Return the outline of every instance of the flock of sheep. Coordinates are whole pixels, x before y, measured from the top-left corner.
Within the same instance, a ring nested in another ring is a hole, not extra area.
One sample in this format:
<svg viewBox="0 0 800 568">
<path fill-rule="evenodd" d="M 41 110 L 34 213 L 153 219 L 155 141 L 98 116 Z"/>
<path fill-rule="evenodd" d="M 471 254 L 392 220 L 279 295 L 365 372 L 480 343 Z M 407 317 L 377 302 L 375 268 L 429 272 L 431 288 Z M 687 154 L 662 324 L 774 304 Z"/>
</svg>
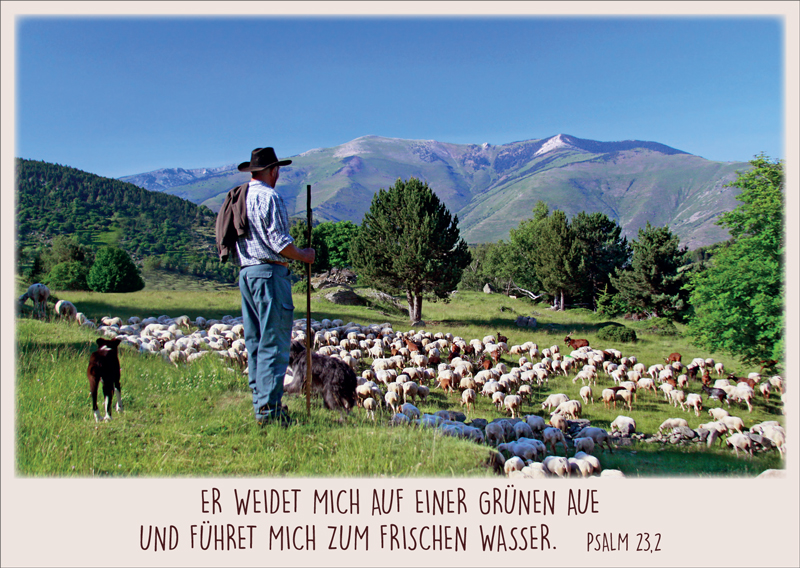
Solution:
<svg viewBox="0 0 800 568">
<path fill-rule="evenodd" d="M 608 409 L 618 404 L 631 411 L 640 391 L 662 392 L 666 403 L 699 416 L 704 407 L 701 393 L 684 394 L 690 379 L 702 380 L 704 393 L 719 400 L 720 406 L 708 410 L 712 420 L 695 430 L 709 446 L 724 441 L 738 455 L 742 451 L 752 456 L 757 440 L 765 447 L 774 447 L 784 455 L 785 431 L 776 420 L 754 425 L 746 433 L 743 419 L 729 414 L 721 404 L 735 402 L 751 411 L 756 392 L 768 399 L 776 390 L 783 401 L 786 387 L 780 375 L 765 379 L 755 372 L 733 384 L 733 378 L 723 378 L 724 366 L 709 359 L 696 359 L 686 366 L 674 354 L 663 364 L 646 365 L 614 349 L 597 350 L 586 343 L 564 355 L 558 345 L 540 349 L 534 342 L 510 346 L 501 334 L 468 341 L 448 333 L 431 333 L 424 331 L 395 332 L 389 323 L 364 325 L 328 319 L 312 323 L 314 349 L 320 354 L 344 359 L 359 376 L 356 392 L 359 406 L 374 421 L 379 410 L 389 412 L 388 424 L 436 428 L 444 435 L 459 437 L 494 447 L 493 465 L 513 477 L 623 476 L 619 470 L 603 470 L 595 454 L 598 450 L 613 452 L 612 439 L 636 433 L 635 419 L 620 414 L 611 424 L 609 432 L 580 418 L 586 405 L 601 401 Z M 212 354 L 231 361 L 247 373 L 247 358 L 241 317 L 224 316 L 221 320 L 167 316 L 127 319 L 104 317 L 98 323 L 90 320 L 71 303 L 62 299 L 55 306 L 56 315 L 92 328 L 106 337 L 118 337 L 142 353 L 159 354 L 174 365 L 186 364 Z M 580 400 L 572 400 L 564 393 L 551 394 L 541 401 L 541 409 L 549 413 L 548 421 L 536 414 L 522 415 L 523 401 L 533 405 L 534 387 L 543 387 L 555 374 L 581 382 Z M 422 413 L 416 405 L 426 400 L 433 389 L 451 393 L 460 391 L 460 411 L 444 410 L 431 414 Z M 478 397 L 487 397 L 504 416 L 491 421 L 475 418 L 467 422 Z M 670 418 L 662 423 L 656 436 L 689 427 L 685 418 Z M 46 301 L 40 284 L 33 285 L 19 300 L 33 298 L 37 312 Z M 306 320 L 296 320 L 291 338 L 306 343 Z M 506 354 L 518 357 L 518 364 L 510 367 L 499 358 Z M 564 342 L 571 348 L 578 344 L 568 336 Z M 607 387 L 598 387 L 601 378 Z M 557 455 L 559 445 L 564 455 Z M 575 453 L 569 457 L 570 445 Z"/>
</svg>

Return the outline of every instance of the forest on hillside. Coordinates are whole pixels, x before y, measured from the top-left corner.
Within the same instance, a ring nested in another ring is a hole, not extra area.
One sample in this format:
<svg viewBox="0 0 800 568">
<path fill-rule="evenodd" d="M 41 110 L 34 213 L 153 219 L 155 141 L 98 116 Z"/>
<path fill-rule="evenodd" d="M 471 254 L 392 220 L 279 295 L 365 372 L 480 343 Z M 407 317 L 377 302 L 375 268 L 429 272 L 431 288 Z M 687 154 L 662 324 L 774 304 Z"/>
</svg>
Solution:
<svg viewBox="0 0 800 568">
<path fill-rule="evenodd" d="M 214 235 L 215 213 L 209 209 L 172 195 L 149 191 L 125 182 L 99 176 L 66 166 L 39 161 L 16 159 L 16 178 L 17 272 L 30 278 L 37 279 L 41 255 L 54 238 L 60 235 L 69 235 L 89 250 L 108 245 L 122 248 L 139 264 L 230 282 L 236 277 L 237 267 L 231 264 L 221 264 L 217 257 Z"/>
</svg>

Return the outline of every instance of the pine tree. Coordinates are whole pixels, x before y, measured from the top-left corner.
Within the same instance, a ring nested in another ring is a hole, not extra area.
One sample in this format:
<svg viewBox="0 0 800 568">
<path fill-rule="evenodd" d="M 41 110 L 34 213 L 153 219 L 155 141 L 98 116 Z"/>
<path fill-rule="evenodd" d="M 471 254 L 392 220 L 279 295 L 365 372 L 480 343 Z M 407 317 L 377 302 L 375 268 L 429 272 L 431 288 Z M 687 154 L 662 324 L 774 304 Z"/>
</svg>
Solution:
<svg viewBox="0 0 800 568">
<path fill-rule="evenodd" d="M 578 250 L 576 242 L 565 213 L 559 209 L 550 213 L 546 204 L 540 200 L 534 208 L 532 218 L 521 223 L 516 229 L 512 229 L 510 237 L 516 249 L 526 260 L 528 272 L 532 273 L 529 280 L 538 282 L 544 292 L 555 299 L 554 304 L 563 311 L 566 304 L 566 298 L 570 298 L 576 294 L 580 287 L 575 277 L 578 264 Z"/>
<path fill-rule="evenodd" d="M 638 230 L 638 238 L 631 243 L 633 253 L 630 267 L 623 270 L 616 270 L 616 276 L 610 277 L 610 284 L 618 290 L 617 301 L 631 312 L 675 319 L 679 319 L 688 307 L 687 294 L 683 287 L 687 280 L 686 274 L 680 271 L 686 251 L 686 247 L 680 247 L 678 237 L 672 233 L 668 227 L 654 227 L 648 222 L 645 228 Z"/>
<path fill-rule="evenodd" d="M 631 249 L 626 237 L 621 236 L 621 227 L 603 213 L 599 212 L 590 213 L 580 212 L 571 219 L 571 226 L 578 249 L 578 264 L 576 271 L 580 299 L 593 309 L 597 308 L 597 298 L 610 283 L 610 278 L 616 268 L 625 268 L 630 259 Z"/>
<path fill-rule="evenodd" d="M 350 261 L 361 280 L 385 292 L 396 294 L 405 292 L 408 304 L 411 323 L 421 321 L 423 297 L 447 300 L 450 292 L 454 290 L 471 258 L 466 242 L 460 237 L 457 217 L 452 217 L 448 210 L 426 183 L 412 177 L 405 182 L 400 179 L 388 190 L 380 189 L 373 197 L 371 206 L 350 246 Z"/>
</svg>

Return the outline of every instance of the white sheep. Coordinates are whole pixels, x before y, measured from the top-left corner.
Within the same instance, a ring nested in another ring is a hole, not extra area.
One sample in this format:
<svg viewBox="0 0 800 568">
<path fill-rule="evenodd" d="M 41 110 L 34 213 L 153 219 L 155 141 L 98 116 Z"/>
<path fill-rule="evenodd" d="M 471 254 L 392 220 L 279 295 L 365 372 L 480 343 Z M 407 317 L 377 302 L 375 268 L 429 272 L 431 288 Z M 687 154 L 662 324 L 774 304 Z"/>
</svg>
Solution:
<svg viewBox="0 0 800 568">
<path fill-rule="evenodd" d="M 384 398 L 386 405 L 391 409 L 393 413 L 397 413 L 398 407 L 399 398 L 396 392 L 387 392 Z"/>
<path fill-rule="evenodd" d="M 629 435 L 634 433 L 636 429 L 636 423 L 634 419 L 630 417 L 620 415 L 611 423 L 610 427 L 611 433 L 618 432 L 624 435 Z"/>
<path fill-rule="evenodd" d="M 720 420 L 725 417 L 728 417 L 729 415 L 728 411 L 721 407 L 719 408 L 712 408 L 708 410 L 709 415 L 715 420 Z"/>
<path fill-rule="evenodd" d="M 743 434 L 738 433 L 733 435 L 726 440 L 726 445 L 733 447 L 734 448 L 737 458 L 739 450 L 746 452 L 752 457 L 753 451 L 751 441 L 749 437 Z"/>
<path fill-rule="evenodd" d="M 574 459 L 585 461 L 591 465 L 594 473 L 601 473 L 602 469 L 600 462 L 598 458 L 585 452 L 581 451 L 577 451 L 574 457 Z"/>
<path fill-rule="evenodd" d="M 555 412 L 573 420 L 577 420 L 582 415 L 582 406 L 580 401 L 576 400 L 570 400 L 560 404 L 556 407 Z"/>
<path fill-rule="evenodd" d="M 588 461 L 571 457 L 573 458 L 568 458 L 571 476 L 579 476 L 584 478 L 589 477 L 593 474 L 594 468 Z M 587 440 L 591 440 L 587 438 Z"/>
<path fill-rule="evenodd" d="M 688 427 L 688 423 L 685 419 L 679 418 L 670 418 L 663 421 L 658 430 L 659 435 L 664 430 L 671 430 L 678 427 Z"/>
<path fill-rule="evenodd" d="M 565 457 L 567 454 L 567 445 L 566 440 L 561 429 L 553 427 L 547 427 L 543 432 L 543 441 L 545 445 L 550 447 L 552 455 L 556 453 L 556 449 L 555 447 L 557 443 L 561 443 L 564 447 Z"/>
<path fill-rule="evenodd" d="M 591 386 L 587 385 L 580 388 L 579 394 L 585 404 L 588 404 L 590 401 L 593 405 L 593 395 L 592 391 Z"/>
<path fill-rule="evenodd" d="M 367 414 L 367 417 L 372 419 L 374 422 L 375 418 L 375 411 L 377 407 L 377 403 L 375 399 L 371 397 L 367 397 L 369 398 L 364 399 L 362 404 Z"/>
<path fill-rule="evenodd" d="M 685 405 L 686 396 L 684 390 L 673 389 L 667 394 L 672 401 L 674 407 L 680 406 L 681 410 L 686 410 Z"/>
<path fill-rule="evenodd" d="M 549 395 L 542 404 L 542 409 L 550 410 L 556 407 L 560 404 L 569 400 L 569 398 L 566 394 L 558 393 Z"/>
<path fill-rule="evenodd" d="M 689 393 L 686 398 L 685 405 L 686 403 L 686 412 L 690 407 L 694 409 L 696 416 L 700 417 L 699 416 L 702 409 L 702 398 L 700 394 L 694 393 Z"/>
<path fill-rule="evenodd" d="M 69 320 L 77 321 L 77 315 L 78 311 L 74 304 L 66 300 L 59 300 L 55 306 L 55 312 L 58 317 Z"/>
<path fill-rule="evenodd" d="M 632 406 L 633 394 L 626 389 L 616 391 L 615 396 L 615 402 L 614 406 L 616 406 L 616 401 L 618 400 L 623 402 L 623 407 L 627 404 L 629 411 L 632 411 Z"/>
<path fill-rule="evenodd" d="M 468 388 L 462 392 L 461 402 L 461 406 L 466 406 L 467 412 L 470 413 L 470 407 L 474 413 L 475 400 L 477 396 L 474 389 Z"/>
<path fill-rule="evenodd" d="M 568 423 L 565 417 L 558 413 L 552 413 L 549 420 L 550 426 L 557 428 L 564 431 L 568 429 Z"/>
<path fill-rule="evenodd" d="M 537 415 L 527 415 L 524 419 L 527 424 L 531 427 L 534 432 L 539 432 L 543 431 L 546 427 L 545 420 L 541 417 Z"/>
<path fill-rule="evenodd" d="M 402 383 L 403 398 L 404 402 L 408 402 L 409 397 L 413 402 L 416 402 L 416 398 L 418 391 L 418 385 L 414 382 L 409 380 Z"/>
<path fill-rule="evenodd" d="M 585 427 L 575 435 L 575 438 L 584 437 L 590 437 L 594 442 L 596 447 L 602 448 L 604 443 L 611 453 L 613 453 L 613 451 L 607 431 L 598 427 Z"/>
<path fill-rule="evenodd" d="M 487 444 L 491 444 L 496 446 L 504 441 L 505 437 L 505 430 L 500 422 L 491 422 L 485 426 L 485 435 Z"/>
<path fill-rule="evenodd" d="M 744 421 L 740 417 L 732 416 L 724 416 L 719 421 L 727 426 L 728 429 L 737 431 L 738 433 L 742 433 L 744 428 Z"/>
<path fill-rule="evenodd" d="M 518 471 L 522 470 L 525 464 L 521 458 L 517 456 L 513 456 L 505 461 L 504 468 L 504 472 L 508 477 L 512 471 Z"/>
<path fill-rule="evenodd" d="M 46 314 L 46 303 L 50 295 L 50 291 L 48 287 L 41 283 L 35 283 L 28 287 L 30 288 L 17 299 L 20 304 L 24 304 L 29 299 L 33 300 L 34 308 L 34 315 L 36 315 L 43 318 Z"/>
<path fill-rule="evenodd" d="M 594 449 L 594 442 L 592 438 L 588 437 L 582 437 L 580 438 L 574 438 L 573 441 L 576 452 L 582 451 L 588 454 L 592 453 Z"/>
<path fill-rule="evenodd" d="M 521 398 L 517 395 L 508 395 L 504 398 L 503 402 L 507 410 L 510 411 L 512 418 L 515 418 L 518 412 L 522 402 Z"/>
<path fill-rule="evenodd" d="M 543 460 L 542 464 L 549 473 L 558 477 L 567 477 L 570 471 L 569 462 L 566 457 L 548 456 Z"/>
</svg>

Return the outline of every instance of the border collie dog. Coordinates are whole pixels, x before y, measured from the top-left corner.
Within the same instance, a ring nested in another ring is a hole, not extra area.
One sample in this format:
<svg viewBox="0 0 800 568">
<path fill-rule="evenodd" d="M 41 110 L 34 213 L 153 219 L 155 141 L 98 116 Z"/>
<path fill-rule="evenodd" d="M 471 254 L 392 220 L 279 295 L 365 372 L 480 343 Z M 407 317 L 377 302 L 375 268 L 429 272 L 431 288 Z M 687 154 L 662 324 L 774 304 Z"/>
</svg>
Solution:
<svg viewBox="0 0 800 568">
<path fill-rule="evenodd" d="M 355 373 L 349 365 L 340 359 L 312 353 L 312 390 L 321 394 L 325 408 L 331 409 L 339 409 L 344 415 L 344 410 L 351 411 L 356 405 L 356 392 L 357 378 Z M 291 394 L 300 394 L 304 393 L 303 386 L 306 375 L 306 348 L 304 344 L 298 341 L 291 341 L 289 365 L 291 369 L 293 378 L 284 388 L 284 392 Z"/>
<path fill-rule="evenodd" d="M 97 392 L 101 382 L 104 397 L 105 421 L 110 421 L 114 394 L 117 394 L 117 411 L 122 411 L 120 375 L 120 365 L 118 355 L 118 347 L 121 341 L 117 338 L 109 340 L 101 337 L 97 339 L 98 349 L 90 355 L 87 375 L 89 382 L 93 410 L 96 422 L 100 421 L 100 415 L 97 403 Z"/>
</svg>

